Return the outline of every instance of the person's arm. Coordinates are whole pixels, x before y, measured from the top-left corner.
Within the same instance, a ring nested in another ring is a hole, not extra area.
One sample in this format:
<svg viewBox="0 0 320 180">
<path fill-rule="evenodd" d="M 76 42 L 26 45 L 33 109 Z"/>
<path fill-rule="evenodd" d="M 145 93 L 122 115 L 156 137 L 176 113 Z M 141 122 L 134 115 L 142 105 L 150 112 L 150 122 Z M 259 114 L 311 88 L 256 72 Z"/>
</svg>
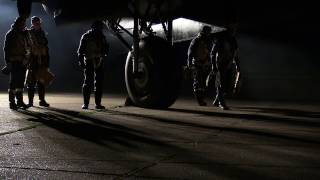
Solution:
<svg viewBox="0 0 320 180">
<path fill-rule="evenodd" d="M 87 35 L 85 34 L 81 37 L 79 47 L 77 52 L 78 54 L 78 61 L 79 67 L 80 65 L 83 69 L 85 67 L 84 58 L 85 52 L 85 48 L 87 44 Z"/>
<path fill-rule="evenodd" d="M 188 54 L 187 65 L 189 68 L 192 64 L 192 60 L 194 57 L 195 50 L 198 43 L 197 44 L 197 40 L 196 38 L 192 40 L 188 49 Z"/>
<path fill-rule="evenodd" d="M 10 32 L 6 34 L 4 42 L 4 46 L 3 50 L 4 54 L 4 59 L 6 64 L 10 63 L 9 56 L 9 51 L 11 47 L 12 39 L 12 33 Z"/>
</svg>

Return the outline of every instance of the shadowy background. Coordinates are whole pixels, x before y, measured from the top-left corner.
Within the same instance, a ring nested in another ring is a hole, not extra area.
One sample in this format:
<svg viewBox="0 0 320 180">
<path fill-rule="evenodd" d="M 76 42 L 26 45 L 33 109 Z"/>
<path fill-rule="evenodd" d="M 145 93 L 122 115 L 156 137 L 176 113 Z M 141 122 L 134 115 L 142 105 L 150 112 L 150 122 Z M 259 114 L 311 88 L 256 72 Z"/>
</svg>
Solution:
<svg viewBox="0 0 320 180">
<path fill-rule="evenodd" d="M 297 5 L 290 9 L 278 6 L 266 7 L 266 11 L 256 10 L 248 8 L 238 12 L 240 17 L 239 32 L 237 36 L 240 49 L 240 62 L 242 73 L 242 84 L 240 93 L 237 98 L 256 100 L 313 101 L 320 101 L 319 41 L 319 25 L 314 11 L 308 7 L 301 5 Z M 57 77 L 48 92 L 81 92 L 82 78 L 82 73 L 77 65 L 77 57 L 76 53 L 81 35 L 90 28 L 90 24 L 86 23 L 76 23 L 60 27 L 57 27 L 54 22 L 42 9 L 40 5 L 34 3 L 32 15 L 40 16 L 43 20 L 43 28 L 48 34 L 49 45 L 51 58 L 51 69 Z M 118 39 L 107 32 L 107 39 L 111 45 L 110 54 L 105 65 L 105 93 L 126 93 L 124 78 L 124 66 L 127 53 L 127 49 L 122 45 Z M 9 29 L 17 14 L 17 12 L 14 1 L 6 0 L 0 0 L 0 66 L 4 64 L 2 48 L 5 34 Z M 177 56 L 182 65 L 185 63 L 187 56 L 187 49 L 190 42 L 187 41 L 176 44 Z M 183 81 L 181 94 L 187 96 L 192 96 L 191 81 Z M 1 74 L 0 77 L 0 91 L 7 91 L 9 77 Z M 256 21 L 246 20 L 248 16 L 256 17 Z M 28 27 L 30 23 L 28 18 Z"/>
</svg>

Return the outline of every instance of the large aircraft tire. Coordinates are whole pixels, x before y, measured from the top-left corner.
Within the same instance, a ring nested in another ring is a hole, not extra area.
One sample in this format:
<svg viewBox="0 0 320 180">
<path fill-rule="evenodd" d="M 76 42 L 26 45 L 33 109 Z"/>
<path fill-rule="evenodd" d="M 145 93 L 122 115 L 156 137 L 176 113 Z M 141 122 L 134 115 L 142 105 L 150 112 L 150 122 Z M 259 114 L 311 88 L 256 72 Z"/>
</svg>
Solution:
<svg viewBox="0 0 320 180">
<path fill-rule="evenodd" d="M 171 45 L 165 40 L 156 36 L 150 36 L 141 40 L 139 44 L 139 71 L 138 75 L 134 75 L 132 71 L 133 67 L 133 53 L 129 52 L 126 63 L 125 70 L 125 78 L 126 86 L 129 97 L 135 105 L 147 108 L 167 108 L 173 104 L 177 98 L 179 93 L 182 76 L 182 70 L 177 60 L 174 55 L 174 52 Z"/>
</svg>

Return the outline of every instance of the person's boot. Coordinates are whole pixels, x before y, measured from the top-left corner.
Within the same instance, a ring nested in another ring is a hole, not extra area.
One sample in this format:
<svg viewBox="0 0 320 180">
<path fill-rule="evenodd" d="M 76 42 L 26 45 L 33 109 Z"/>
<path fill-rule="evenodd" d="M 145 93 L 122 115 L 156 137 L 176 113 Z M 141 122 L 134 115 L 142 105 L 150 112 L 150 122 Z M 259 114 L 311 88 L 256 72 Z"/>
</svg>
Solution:
<svg viewBox="0 0 320 180">
<path fill-rule="evenodd" d="M 13 110 L 17 110 L 18 107 L 17 106 L 15 100 L 15 94 L 13 90 L 9 90 L 9 108 Z"/>
<path fill-rule="evenodd" d="M 28 97 L 29 103 L 28 101 L 28 106 L 31 107 L 33 106 L 33 102 L 34 98 L 35 90 L 34 88 L 28 88 Z"/>
<path fill-rule="evenodd" d="M 230 109 L 226 104 L 222 103 L 223 104 L 219 104 L 219 108 L 221 108 L 223 110 L 229 110 Z"/>
<path fill-rule="evenodd" d="M 214 106 L 219 107 L 219 101 L 218 96 L 217 94 L 213 102 L 212 103 Z"/>
<path fill-rule="evenodd" d="M 90 100 L 90 94 L 91 94 L 89 89 L 85 87 L 83 87 L 82 90 L 83 98 L 83 102 L 82 109 L 88 109 Z"/>
<path fill-rule="evenodd" d="M 43 85 L 39 83 L 38 84 L 38 88 L 39 102 L 39 106 L 45 107 L 49 107 L 51 105 L 47 103 L 45 99 L 45 89 L 44 85 Z"/>
<path fill-rule="evenodd" d="M 197 101 L 200 107 L 201 106 L 205 106 L 208 104 L 204 101 L 203 96 L 201 93 L 195 93 L 195 96 Z"/>
<path fill-rule="evenodd" d="M 28 107 L 23 101 L 23 92 L 21 91 L 17 91 L 16 94 L 17 103 L 17 107 L 23 109 L 27 109 Z"/>
<path fill-rule="evenodd" d="M 49 104 L 43 99 L 44 100 L 39 100 L 39 106 L 45 107 L 49 107 L 51 105 Z"/>
<path fill-rule="evenodd" d="M 217 97 L 218 99 L 218 103 L 219 101 L 218 106 L 218 107 L 222 109 L 223 110 L 229 110 L 229 108 L 226 104 L 224 98 L 224 96 L 221 92 L 220 94 L 218 93 Z"/>
<path fill-rule="evenodd" d="M 105 109 L 105 107 L 101 105 L 102 93 L 102 92 L 95 91 L 95 105 L 96 103 L 95 108 L 98 109 Z"/>
</svg>

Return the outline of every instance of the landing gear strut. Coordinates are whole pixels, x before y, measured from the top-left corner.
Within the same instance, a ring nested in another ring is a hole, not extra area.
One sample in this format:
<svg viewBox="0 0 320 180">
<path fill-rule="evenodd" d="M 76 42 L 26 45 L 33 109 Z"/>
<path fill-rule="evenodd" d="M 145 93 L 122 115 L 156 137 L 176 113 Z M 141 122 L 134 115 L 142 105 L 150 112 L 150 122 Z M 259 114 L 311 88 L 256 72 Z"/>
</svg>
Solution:
<svg viewBox="0 0 320 180">
<path fill-rule="evenodd" d="M 18 12 L 20 17 L 27 19 L 30 16 L 32 7 L 32 0 L 17 0 L 17 6 Z"/>
</svg>

